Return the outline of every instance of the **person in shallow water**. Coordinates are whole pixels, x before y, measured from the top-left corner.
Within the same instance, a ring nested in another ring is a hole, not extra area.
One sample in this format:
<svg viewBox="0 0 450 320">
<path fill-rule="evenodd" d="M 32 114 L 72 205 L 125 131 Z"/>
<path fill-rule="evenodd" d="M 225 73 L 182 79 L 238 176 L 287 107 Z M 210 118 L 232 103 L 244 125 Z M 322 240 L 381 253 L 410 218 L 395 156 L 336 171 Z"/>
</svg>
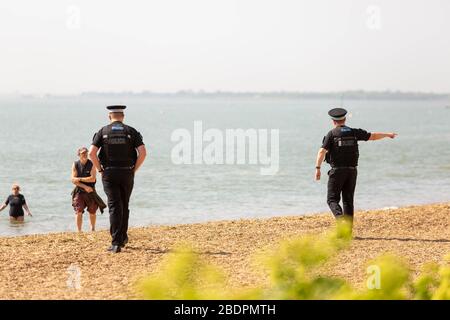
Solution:
<svg viewBox="0 0 450 320">
<path fill-rule="evenodd" d="M 75 211 L 76 217 L 76 223 L 78 232 L 82 232 L 82 222 L 84 210 L 87 208 L 89 215 L 91 231 L 95 231 L 96 218 L 96 214 L 98 207 L 103 213 L 103 210 L 106 206 L 97 194 L 95 190 L 96 176 L 96 170 L 92 163 L 88 158 L 88 150 L 85 146 L 78 149 L 77 153 L 79 160 L 74 162 L 72 166 L 72 183 L 76 186 L 72 193 L 72 205 Z"/>
<path fill-rule="evenodd" d="M 25 198 L 20 192 L 20 186 L 15 183 L 12 187 L 12 193 L 0 207 L 0 211 L 4 210 L 9 204 L 10 209 L 9 213 L 11 222 L 24 222 L 24 208 L 29 216 L 33 216 L 32 215 L 26 203 Z"/>
<path fill-rule="evenodd" d="M 394 138 L 398 135 L 395 133 L 370 133 L 362 129 L 356 129 L 346 126 L 346 120 L 347 110 L 340 108 L 336 108 L 329 111 L 329 115 L 333 122 L 334 128 L 323 138 L 323 142 L 316 159 L 316 168 L 315 179 L 320 181 L 321 175 L 321 165 L 325 159 L 330 164 L 331 169 L 328 173 L 329 179 L 328 181 L 327 202 L 332 212 L 336 219 L 343 218 L 353 224 L 354 206 L 354 195 L 357 178 L 357 169 L 359 156 L 358 141 L 379 140 L 385 138 Z M 343 208 L 339 205 L 342 193 Z"/>
</svg>

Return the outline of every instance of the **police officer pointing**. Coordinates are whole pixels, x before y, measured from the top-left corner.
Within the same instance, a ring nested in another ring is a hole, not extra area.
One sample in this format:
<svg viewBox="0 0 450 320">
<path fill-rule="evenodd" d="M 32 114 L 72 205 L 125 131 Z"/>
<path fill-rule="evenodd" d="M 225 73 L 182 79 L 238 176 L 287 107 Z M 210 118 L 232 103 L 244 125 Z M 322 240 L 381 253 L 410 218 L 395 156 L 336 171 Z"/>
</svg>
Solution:
<svg viewBox="0 0 450 320">
<path fill-rule="evenodd" d="M 331 165 L 331 169 L 328 174 L 329 178 L 327 190 L 327 202 L 335 218 L 347 218 L 352 224 L 354 211 L 354 195 L 357 178 L 357 170 L 359 154 L 358 141 L 378 140 L 389 137 L 393 139 L 398 135 L 395 133 L 370 133 L 362 129 L 356 129 L 346 126 L 346 120 L 347 110 L 340 108 L 336 108 L 329 111 L 329 115 L 333 122 L 334 128 L 324 137 L 322 146 L 318 153 L 316 163 L 316 172 L 315 176 L 316 180 L 320 180 L 321 176 L 321 165 L 325 159 Z M 343 201 L 343 210 L 340 205 L 341 193 Z"/>
<path fill-rule="evenodd" d="M 141 134 L 133 128 L 123 123 L 125 106 L 115 105 L 117 106 L 108 106 L 109 114 L 110 124 L 101 128 L 94 136 L 92 144 L 89 153 L 91 160 L 97 169 L 102 175 L 103 187 L 108 199 L 108 204 L 110 216 L 110 231 L 112 238 L 112 245 L 107 250 L 116 253 L 120 252 L 122 247 L 124 247 L 128 241 L 128 234 L 127 236 L 129 213 L 129 201 L 133 188 L 135 174 L 144 161 L 146 156 L 146 151 Z"/>
</svg>

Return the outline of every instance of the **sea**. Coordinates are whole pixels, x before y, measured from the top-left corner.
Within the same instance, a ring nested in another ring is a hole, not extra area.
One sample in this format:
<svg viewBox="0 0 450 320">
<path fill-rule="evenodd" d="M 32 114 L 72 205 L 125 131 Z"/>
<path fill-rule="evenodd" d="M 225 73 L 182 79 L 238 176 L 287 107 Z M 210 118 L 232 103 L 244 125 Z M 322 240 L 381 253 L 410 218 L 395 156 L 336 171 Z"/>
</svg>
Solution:
<svg viewBox="0 0 450 320">
<path fill-rule="evenodd" d="M 10 224 L 7 208 L 0 213 L 0 236 L 13 236 L 68 231 L 75 231 L 75 217 L 71 202 L 71 165 L 77 159 L 76 150 L 82 146 L 90 146 L 94 133 L 108 123 L 107 104 L 127 104 L 125 123 L 137 129 L 142 135 L 149 154 L 142 168 L 137 172 L 130 207 L 130 226 L 165 225 L 203 222 L 207 221 L 303 215 L 327 212 L 326 195 L 328 165 L 324 163 L 322 181 L 314 181 L 315 159 L 323 138 L 332 127 L 326 111 L 343 103 L 338 99 L 246 96 L 242 97 L 216 97 L 154 96 L 147 97 L 81 96 L 0 96 L 0 202 L 5 201 L 14 182 L 20 185 L 33 217 L 26 217 L 23 224 Z M 348 125 L 372 132 L 383 131 L 399 133 L 397 138 L 378 141 L 360 142 L 359 172 L 355 203 L 357 210 L 387 208 L 450 201 L 450 101 L 436 99 L 386 100 L 362 99 L 358 100 L 347 100 L 342 104 L 349 110 Z M 210 129 L 226 138 L 226 131 L 233 129 L 253 130 L 258 133 L 268 132 L 268 155 L 275 149 L 278 158 L 277 169 L 271 174 L 262 174 L 261 169 L 268 165 L 246 161 L 239 163 L 197 161 L 174 161 L 174 150 L 181 142 L 173 138 L 180 132 L 189 133 L 192 138 L 192 150 L 202 151 L 208 144 L 206 139 L 200 147 L 194 145 L 195 128 L 200 122 L 203 134 Z M 107 211 L 97 217 L 97 229 L 108 229 L 109 216 Z M 106 200 L 100 176 L 96 186 L 99 195 Z M 88 230 L 88 216 L 84 220 L 84 229 Z"/>
</svg>

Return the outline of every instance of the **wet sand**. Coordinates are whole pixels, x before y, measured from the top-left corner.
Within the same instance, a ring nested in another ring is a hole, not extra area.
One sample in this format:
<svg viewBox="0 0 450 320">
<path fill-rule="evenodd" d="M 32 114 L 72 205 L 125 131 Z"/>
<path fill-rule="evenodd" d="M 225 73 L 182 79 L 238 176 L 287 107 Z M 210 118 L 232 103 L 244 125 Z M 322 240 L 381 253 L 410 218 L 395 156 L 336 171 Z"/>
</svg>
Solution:
<svg viewBox="0 0 450 320">
<path fill-rule="evenodd" d="M 110 240 L 108 231 L 100 231 L 93 233 L 60 233 L 0 238 L 0 299 L 132 299 L 139 298 L 134 288 L 136 281 L 144 275 L 157 271 L 160 261 L 178 242 L 185 241 L 192 243 L 197 251 L 228 274 L 230 287 L 262 285 L 268 280 L 261 272 L 254 272 L 254 253 L 259 249 L 275 244 L 279 239 L 298 235 L 323 232 L 335 223 L 330 213 L 316 215 L 213 222 L 197 224 L 166 226 L 153 226 L 131 229 L 129 233 L 130 242 L 120 254 L 113 254 L 105 252 Z M 341 253 L 333 266 L 325 266 L 321 272 L 346 279 L 356 287 L 361 286 L 365 278 L 366 262 L 384 252 L 396 253 L 403 256 L 416 272 L 425 262 L 440 261 L 444 255 L 450 253 L 450 203 L 416 206 L 387 210 L 360 211 L 356 213 L 354 234 L 355 238 L 350 247 Z M 80 271 L 81 289 L 72 288 L 66 283 L 71 277 L 70 266 Z"/>
</svg>

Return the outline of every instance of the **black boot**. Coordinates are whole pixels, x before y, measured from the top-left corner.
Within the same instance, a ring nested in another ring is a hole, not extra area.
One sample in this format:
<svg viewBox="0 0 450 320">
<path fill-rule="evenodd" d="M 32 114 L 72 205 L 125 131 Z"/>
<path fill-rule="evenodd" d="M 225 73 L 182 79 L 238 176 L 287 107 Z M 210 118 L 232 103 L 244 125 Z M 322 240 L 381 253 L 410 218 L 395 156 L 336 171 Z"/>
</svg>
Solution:
<svg viewBox="0 0 450 320">
<path fill-rule="evenodd" d="M 118 245 L 112 245 L 106 250 L 113 253 L 117 253 L 121 252 L 121 247 Z"/>
<path fill-rule="evenodd" d="M 125 246 L 128 242 L 128 237 L 126 237 L 122 244 L 119 246 L 122 248 L 126 247 Z"/>
</svg>

